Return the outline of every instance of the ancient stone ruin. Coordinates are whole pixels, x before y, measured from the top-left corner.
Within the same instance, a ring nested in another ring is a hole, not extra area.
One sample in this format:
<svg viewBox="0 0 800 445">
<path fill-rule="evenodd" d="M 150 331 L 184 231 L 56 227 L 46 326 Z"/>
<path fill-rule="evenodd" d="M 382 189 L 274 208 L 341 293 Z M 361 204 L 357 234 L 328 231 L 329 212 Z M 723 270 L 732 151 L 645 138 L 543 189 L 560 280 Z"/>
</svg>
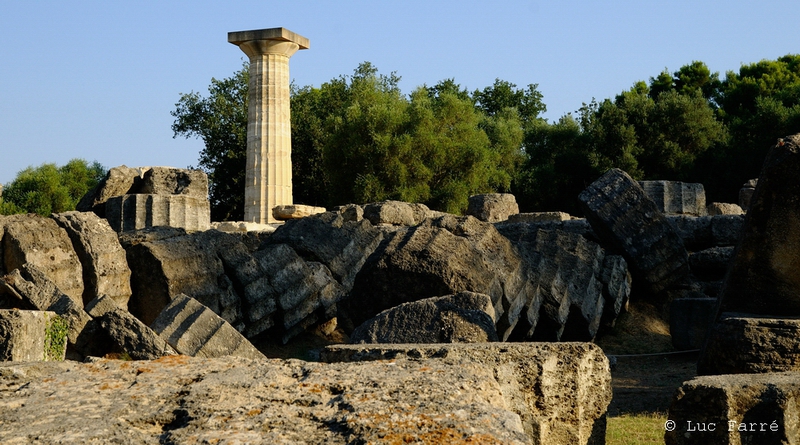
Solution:
<svg viewBox="0 0 800 445">
<path fill-rule="evenodd" d="M 308 49 L 310 44 L 308 39 L 284 28 L 272 28 L 257 30 L 228 33 L 228 41 L 238 46 L 250 59 L 249 71 L 247 149 L 245 194 L 245 222 L 268 223 L 277 221 L 271 212 L 274 207 L 293 204 L 292 189 L 289 71 L 289 58 L 299 50 Z"/>
<path fill-rule="evenodd" d="M 748 210 L 741 236 L 719 297 L 712 327 L 698 362 L 698 372 L 701 376 L 684 383 L 674 397 L 669 413 L 669 420 L 676 427 L 665 435 L 666 444 L 693 444 L 796 443 L 800 435 L 798 408 L 798 354 L 800 350 L 798 317 L 800 313 L 797 266 L 800 262 L 800 248 L 798 244 L 800 187 L 796 176 L 800 168 L 800 134 L 783 138 L 769 151 L 754 191 L 746 206 Z M 698 424 L 715 426 L 697 429 Z"/>
<path fill-rule="evenodd" d="M 704 374 L 761 373 L 759 391 L 745 391 L 736 377 L 704 377 L 684 384 L 669 415 L 677 421 L 693 416 L 718 416 L 737 399 L 736 415 L 746 419 L 763 409 L 783 415 L 778 421 L 784 438 L 793 435 L 794 376 L 772 377 L 772 371 L 794 371 L 797 352 L 792 251 L 796 201 L 791 179 L 799 140 L 792 136 L 773 149 L 745 215 L 709 213 L 701 185 L 660 181 L 637 183 L 621 170 L 610 170 L 579 195 L 586 219 L 560 214 L 520 214 L 512 195 L 474 195 L 466 217 L 432 211 L 423 205 L 393 201 L 343 206 L 331 211 L 282 208 L 298 216 L 271 230 L 249 230 L 247 225 L 223 232 L 173 217 L 169 206 L 127 212 L 126 202 L 178 202 L 206 209 L 207 180 L 200 172 L 163 168 L 115 168 L 82 202 L 83 211 L 55 214 L 48 218 L 26 215 L 0 217 L 0 356 L 13 361 L 0 366 L 0 381 L 13 392 L 0 392 L 2 401 L 26 407 L 13 417 L 0 409 L 0 442 L 50 435 L 63 426 L 60 413 L 75 409 L 90 417 L 98 410 L 113 412 L 99 429 L 66 422 L 77 440 L 94 440 L 101 429 L 113 435 L 134 429 L 138 441 L 215 439 L 229 420 L 239 441 L 310 437 L 335 444 L 391 435 L 408 439 L 467 437 L 482 443 L 603 443 L 606 410 L 610 399 L 609 361 L 592 342 L 603 330 L 610 330 L 631 299 L 649 303 L 669 317 L 675 349 L 700 349 L 714 324 L 699 367 Z M 265 361 L 264 346 L 288 344 L 311 331 L 334 333 L 356 344 L 329 346 L 315 356 L 324 363 Z M 54 404 L 49 398 L 59 383 L 76 396 L 74 405 Z M 88 403 L 98 386 L 111 391 L 106 406 Z M 401 424 L 378 415 L 389 407 L 409 422 Z M 236 395 L 237 401 L 213 402 L 221 387 Z M 212 402 L 226 421 L 202 418 Z M 164 414 L 143 408 L 166 399 Z M 135 409 L 123 401 L 133 397 L 143 401 Z M 476 418 L 483 422 L 479 434 L 470 428 Z M 270 425 L 270 430 L 249 434 L 257 425 Z M 147 360 L 129 366 L 116 359 Z M 258 388 L 245 390 L 244 380 Z M 673 443 L 704 443 L 673 439 Z"/>
</svg>

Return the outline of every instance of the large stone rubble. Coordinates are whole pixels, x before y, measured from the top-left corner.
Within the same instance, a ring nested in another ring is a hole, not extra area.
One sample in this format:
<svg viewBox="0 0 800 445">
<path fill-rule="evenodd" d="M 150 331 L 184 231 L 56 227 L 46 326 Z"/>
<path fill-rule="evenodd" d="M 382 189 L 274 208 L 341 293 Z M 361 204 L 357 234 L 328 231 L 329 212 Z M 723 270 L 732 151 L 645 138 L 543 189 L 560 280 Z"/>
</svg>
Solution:
<svg viewBox="0 0 800 445">
<path fill-rule="evenodd" d="M 796 444 L 799 437 L 798 399 L 800 384 L 800 343 L 797 338 L 800 333 L 797 266 L 800 262 L 798 243 L 800 231 L 800 186 L 797 181 L 797 174 L 800 169 L 800 134 L 779 140 L 768 154 L 748 206 L 748 213 L 714 312 L 710 315 L 713 323 L 698 362 L 699 377 L 687 382 L 677 391 L 669 410 L 670 426 L 665 435 L 667 445 L 712 444 Z"/>
<path fill-rule="evenodd" d="M 119 168 L 83 201 L 84 212 L 69 212 L 46 218 L 31 216 L 0 217 L 0 307 L 52 311 L 66 322 L 67 359 L 103 356 L 193 363 L 175 353 L 217 359 L 227 356 L 264 360 L 255 345 L 291 342 L 294 337 L 318 327 L 337 328 L 356 342 L 506 342 L 501 351 L 517 351 L 512 342 L 592 341 L 603 329 L 611 329 L 632 298 L 648 302 L 670 314 L 676 349 L 695 349 L 701 346 L 745 217 L 741 215 L 705 215 L 703 186 L 663 181 L 639 184 L 617 169 L 608 172 L 579 196 L 588 219 L 561 214 L 519 214 L 512 195 L 481 195 L 470 198 L 472 216 L 456 216 L 433 211 L 422 205 L 394 201 L 346 206 L 252 231 L 247 228 L 224 232 L 164 218 L 130 222 L 114 211 L 113 200 L 206 199 L 207 185 L 197 172 L 159 168 Z M 493 371 L 506 405 L 490 405 L 506 414 L 473 413 L 477 418 L 503 419 L 497 443 L 600 443 L 606 402 L 597 402 L 580 415 L 562 410 L 582 406 L 581 385 L 559 388 L 564 398 L 545 403 L 547 415 L 520 408 L 522 396 L 507 397 L 508 383 L 530 380 L 502 366 Z M 715 336 L 752 342 L 752 359 L 722 357 L 747 372 L 763 372 L 755 364 L 762 354 L 794 357 L 796 329 L 790 320 L 753 320 L 721 317 Z M 144 426 L 141 441 L 163 438 L 214 440 L 214 433 L 199 425 L 207 409 L 192 395 L 193 415 L 178 410 L 156 416 L 160 431 Z M 530 370 L 551 376 L 554 387 L 583 379 L 607 375 L 607 363 L 593 357 L 578 374 L 557 367 L 593 352 L 564 345 L 547 349 L 542 367 Z M 442 355 L 443 348 L 367 347 L 360 349 L 334 348 L 322 354 L 330 361 L 352 361 L 357 356 L 403 359 L 402 374 L 415 368 L 414 358 Z M 365 426 L 348 421 L 349 426 L 320 431 L 328 441 L 349 440 L 403 430 L 397 422 Z M 250 441 L 241 426 L 284 408 L 262 407 L 256 416 L 235 417 L 242 440 Z M 490 360 L 491 353 L 477 349 L 452 349 L 445 356 Z M 286 441 L 320 426 L 312 422 L 272 438 Z M 768 348 L 757 348 L 755 339 L 783 331 Z M 123 415 L 107 427 L 112 431 L 131 426 Z M 516 390 L 537 394 L 553 390 L 525 384 Z M 460 438 L 470 437 L 458 419 L 449 421 Z M 279 377 L 287 364 L 278 364 L 260 372 Z M 316 419 L 353 418 L 330 409 Z M 794 368 L 793 360 L 774 362 L 773 370 Z M 97 362 L 117 374 L 116 362 Z M 750 209 L 757 213 L 760 194 L 756 192 Z M 350 368 L 343 367 L 333 378 L 342 380 Z M 77 438 L 94 437 L 76 426 Z M 307 375 L 323 372 L 309 364 Z M 229 357 L 232 369 L 244 363 Z M 583 425 L 564 429 L 559 422 Z M 730 326 L 750 326 L 732 333 Z M 24 442 L 23 436 L 0 436 Z"/>
</svg>

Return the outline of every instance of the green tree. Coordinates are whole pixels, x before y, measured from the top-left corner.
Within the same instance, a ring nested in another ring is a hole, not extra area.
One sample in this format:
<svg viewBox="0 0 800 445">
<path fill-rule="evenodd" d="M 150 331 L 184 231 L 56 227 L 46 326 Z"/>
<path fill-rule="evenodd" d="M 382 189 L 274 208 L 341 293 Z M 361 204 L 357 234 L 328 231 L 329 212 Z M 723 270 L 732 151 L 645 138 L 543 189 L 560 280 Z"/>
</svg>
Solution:
<svg viewBox="0 0 800 445">
<path fill-rule="evenodd" d="M 399 91 L 397 74 L 382 75 L 369 62 L 357 66 L 352 75 L 335 78 L 319 87 L 291 87 L 293 188 L 295 201 L 329 207 L 350 202 L 365 202 L 389 199 L 423 202 L 435 208 L 456 212 L 465 210 L 468 194 L 509 189 L 521 161 L 522 118 L 516 108 L 505 108 L 484 112 L 466 90 L 449 79 L 430 87 L 421 87 L 407 97 Z M 205 142 L 198 165 L 209 174 L 213 219 L 238 219 L 242 216 L 244 172 L 246 156 L 246 124 L 248 67 L 246 63 L 233 77 L 221 80 L 212 79 L 208 97 L 196 93 L 182 94 L 173 112 L 175 136 L 200 137 Z M 531 105 L 531 98 L 540 100 L 532 86 L 515 98 L 529 114 L 539 112 L 543 105 Z"/>
<path fill-rule="evenodd" d="M 329 179 L 329 203 L 366 202 L 387 199 L 422 202 L 434 208 L 455 213 L 465 211 L 469 194 L 508 189 L 520 161 L 521 125 L 515 112 L 505 111 L 492 116 L 484 115 L 462 89 L 451 78 L 431 87 L 419 87 L 407 99 L 397 88 L 398 76 L 378 76 L 376 68 L 363 63 L 351 78 L 338 79 L 336 91 L 344 90 L 341 112 L 330 114 L 325 120 L 327 140 L 321 144 L 326 174 Z M 322 85 L 322 95 L 334 85 Z"/>
<path fill-rule="evenodd" d="M 56 164 L 49 163 L 43 164 L 38 167 L 29 167 L 19 172 L 16 178 L 4 188 L 0 206 L 0 213 L 4 214 L 27 213 L 35 213 L 45 216 L 56 213 L 74 210 L 78 201 L 106 175 L 107 170 L 97 162 L 89 163 L 82 159 L 73 159 L 59 168 Z"/>
<path fill-rule="evenodd" d="M 172 128 L 174 136 L 199 137 L 205 142 L 198 161 L 199 168 L 209 175 L 209 196 L 212 212 L 212 220 L 242 219 L 243 215 L 247 130 L 247 98 L 249 74 L 249 66 L 245 62 L 242 68 L 231 77 L 220 80 L 212 78 L 208 96 L 204 97 L 195 92 L 181 94 L 175 110 L 170 113 L 175 119 Z"/>
</svg>

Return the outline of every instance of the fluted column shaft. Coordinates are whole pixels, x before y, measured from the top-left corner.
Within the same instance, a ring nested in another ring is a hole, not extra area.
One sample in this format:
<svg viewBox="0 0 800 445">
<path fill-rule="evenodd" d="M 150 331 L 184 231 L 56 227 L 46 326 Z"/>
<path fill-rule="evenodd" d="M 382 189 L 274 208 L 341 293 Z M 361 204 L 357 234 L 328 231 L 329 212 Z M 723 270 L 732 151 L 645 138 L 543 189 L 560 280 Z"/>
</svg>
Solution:
<svg viewBox="0 0 800 445">
<path fill-rule="evenodd" d="M 271 211 L 277 205 L 293 205 L 292 186 L 289 58 L 299 50 L 307 48 L 308 40 L 282 28 L 267 29 L 229 34 L 229 41 L 238 45 L 250 59 L 248 107 L 247 149 L 244 218 L 247 222 L 266 223 L 276 222 Z"/>
</svg>

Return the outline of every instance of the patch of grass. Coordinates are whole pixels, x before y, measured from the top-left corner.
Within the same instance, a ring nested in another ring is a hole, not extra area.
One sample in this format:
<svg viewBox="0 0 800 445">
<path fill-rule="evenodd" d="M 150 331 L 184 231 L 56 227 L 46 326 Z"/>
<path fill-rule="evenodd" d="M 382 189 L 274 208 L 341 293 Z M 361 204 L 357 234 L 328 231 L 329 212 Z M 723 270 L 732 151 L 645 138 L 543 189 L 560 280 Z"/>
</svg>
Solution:
<svg viewBox="0 0 800 445">
<path fill-rule="evenodd" d="M 609 417 L 607 420 L 606 445 L 663 445 L 664 441 L 664 425 L 668 416 L 664 413 L 646 413 L 644 414 L 627 414 L 615 417 Z"/>
<path fill-rule="evenodd" d="M 669 329 L 669 324 L 660 317 L 658 311 L 652 306 L 646 303 L 637 302 L 629 305 L 628 310 L 619 316 L 613 329 L 601 335 L 595 342 L 608 354 L 615 355 L 667 352 L 673 351 Z"/>
</svg>

